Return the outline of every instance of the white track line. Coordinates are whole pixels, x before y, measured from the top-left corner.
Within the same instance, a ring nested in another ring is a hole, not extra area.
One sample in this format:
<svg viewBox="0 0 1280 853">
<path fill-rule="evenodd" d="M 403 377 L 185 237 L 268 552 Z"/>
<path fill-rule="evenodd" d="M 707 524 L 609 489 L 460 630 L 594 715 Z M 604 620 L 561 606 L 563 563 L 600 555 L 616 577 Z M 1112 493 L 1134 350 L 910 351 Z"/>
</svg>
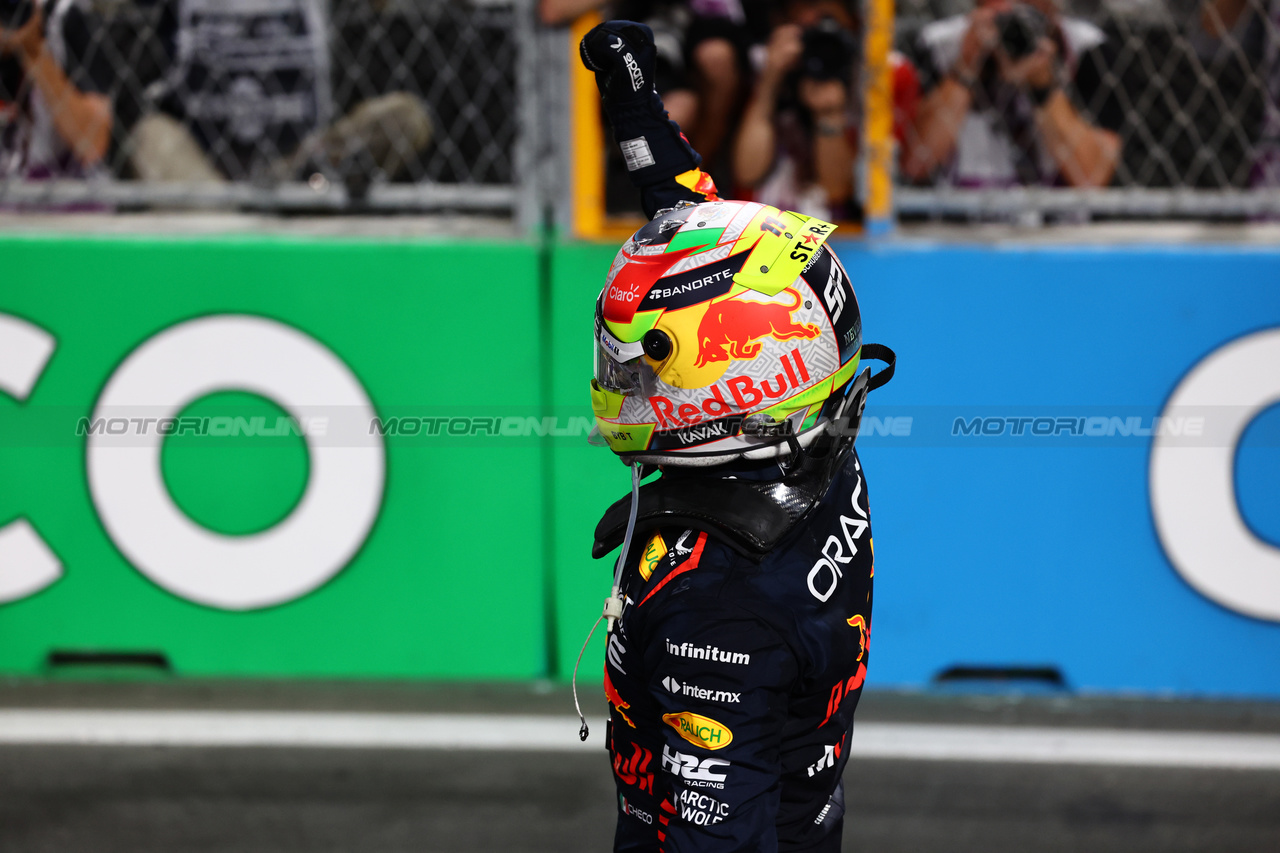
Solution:
<svg viewBox="0 0 1280 853">
<path fill-rule="evenodd" d="M 593 735 L 585 744 L 577 738 L 577 718 L 504 715 L 128 710 L 0 709 L 0 743 L 134 746 L 449 749 L 574 752 L 602 749 L 605 724 L 592 720 Z M 1167 767 L 1280 769 L 1280 735 L 1065 728 L 919 724 L 864 723 L 856 725 L 852 745 L 853 757 L 887 759 L 1115 765 Z"/>
</svg>

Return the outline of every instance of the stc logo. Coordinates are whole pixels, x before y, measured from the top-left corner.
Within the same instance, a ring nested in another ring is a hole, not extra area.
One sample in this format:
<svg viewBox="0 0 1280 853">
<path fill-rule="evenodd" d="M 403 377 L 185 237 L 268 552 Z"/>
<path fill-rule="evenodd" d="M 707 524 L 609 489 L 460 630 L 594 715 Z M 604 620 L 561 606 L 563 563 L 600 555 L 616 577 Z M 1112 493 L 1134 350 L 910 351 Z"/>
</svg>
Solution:
<svg viewBox="0 0 1280 853">
<path fill-rule="evenodd" d="M 157 430 L 141 430 L 125 437 L 96 431 L 88 437 L 85 463 L 92 502 L 108 535 L 123 556 L 153 582 L 183 599 L 220 609 L 245 610 L 285 603 L 309 593 L 340 571 L 360 550 L 380 511 L 385 477 L 385 451 L 381 436 L 354 429 L 339 442 L 327 442 L 306 430 L 310 472 L 304 493 L 293 511 L 273 527 L 250 535 L 225 535 L 199 525 L 176 506 L 161 473 L 160 455 L 165 436 Z M 128 418 L 144 411 L 149 418 L 174 418 L 189 404 L 212 393 L 233 390 L 250 392 L 274 401 L 300 423 L 307 423 L 316 408 L 343 412 L 366 426 L 376 415 L 361 382 L 335 354 L 313 338 L 284 324 L 254 316 L 216 315 L 177 324 L 141 343 L 112 373 L 98 399 L 91 419 Z M 61 564 L 24 518 L 0 530 L 0 603 L 28 596 L 57 580 Z M 57 346 L 50 334 L 18 318 L 0 314 L 0 390 L 24 402 Z"/>
<path fill-rule="evenodd" d="M 1149 482 L 1151 507 L 1158 536 L 1172 565 L 1193 588 L 1225 607 L 1261 619 L 1280 621 L 1280 550 L 1256 537 L 1243 520 L 1236 499 L 1234 477 L 1236 449 L 1245 430 L 1260 413 L 1280 401 L 1280 328 L 1247 335 L 1218 348 L 1193 367 L 1176 387 L 1161 414 L 1162 419 L 1181 411 L 1209 408 L 1226 421 L 1221 440 L 1192 445 L 1162 433 L 1153 438 Z"/>
<path fill-rule="evenodd" d="M 727 727 L 707 717 L 690 712 L 663 714 L 663 721 L 675 729 L 684 739 L 697 746 L 712 750 L 721 749 L 733 741 L 733 733 Z"/>
</svg>

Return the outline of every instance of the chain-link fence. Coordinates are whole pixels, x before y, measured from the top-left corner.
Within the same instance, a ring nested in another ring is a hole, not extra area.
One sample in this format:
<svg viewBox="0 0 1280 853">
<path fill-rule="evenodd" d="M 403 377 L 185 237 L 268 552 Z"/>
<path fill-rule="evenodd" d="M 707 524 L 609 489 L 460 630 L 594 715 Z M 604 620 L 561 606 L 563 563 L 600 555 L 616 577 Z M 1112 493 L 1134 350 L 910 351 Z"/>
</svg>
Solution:
<svg viewBox="0 0 1280 853">
<path fill-rule="evenodd" d="M 223 207 L 274 210 L 482 210 L 513 213 L 566 202 L 565 182 L 534 177 L 547 162 L 563 164 L 569 144 L 561 120 L 570 48 L 563 32 L 538 32 L 531 0 L 0 0 L 0 209 Z M 1011 219 L 1134 217 L 1245 218 L 1280 215 L 1280 0 L 1032 0 L 1014 5 L 958 0 L 898 0 L 895 39 L 906 60 L 894 77 L 899 116 L 896 209 L 905 218 Z"/>
<path fill-rule="evenodd" d="M 1060 4 L 1042 0 L 977 12 L 968 0 L 899 0 L 895 40 L 920 81 L 914 119 L 904 122 L 899 167 L 898 213 L 911 217 L 1011 218 L 1186 217 L 1247 218 L 1280 215 L 1280 116 L 1275 99 L 1280 96 L 1280 4 L 1267 0 L 1065 0 Z"/>
<path fill-rule="evenodd" d="M 0 0 L 0 208 L 233 207 L 267 209 L 458 209 L 513 211 L 520 205 L 522 144 L 520 89 L 531 77 L 531 8 L 519 0 Z"/>
</svg>

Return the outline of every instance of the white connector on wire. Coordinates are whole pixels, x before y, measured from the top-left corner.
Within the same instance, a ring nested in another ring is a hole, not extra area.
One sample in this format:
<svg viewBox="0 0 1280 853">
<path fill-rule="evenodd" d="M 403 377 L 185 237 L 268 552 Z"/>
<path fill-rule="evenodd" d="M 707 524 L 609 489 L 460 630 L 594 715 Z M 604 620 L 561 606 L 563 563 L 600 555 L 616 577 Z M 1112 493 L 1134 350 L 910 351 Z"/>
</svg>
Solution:
<svg viewBox="0 0 1280 853">
<path fill-rule="evenodd" d="M 621 618 L 624 607 L 624 603 L 619 586 L 614 586 L 610 597 L 605 599 L 604 603 L 603 616 L 607 622 L 606 634 L 611 633 L 616 621 Z"/>
<path fill-rule="evenodd" d="M 595 622 L 589 632 L 576 661 L 571 682 L 574 701 L 581 723 L 579 734 L 581 740 L 585 741 L 589 733 L 589 729 L 579 703 L 576 688 L 576 678 L 582 657 L 599 622 L 603 619 L 607 622 L 606 634 L 611 633 L 615 624 L 622 616 L 624 608 L 624 601 L 621 591 L 621 578 L 628 554 L 636 522 L 638 509 L 641 467 L 637 462 L 631 465 L 632 488 L 628 522 L 622 546 L 615 569 L 614 581 L 610 596 L 605 600 L 602 614 Z"/>
</svg>

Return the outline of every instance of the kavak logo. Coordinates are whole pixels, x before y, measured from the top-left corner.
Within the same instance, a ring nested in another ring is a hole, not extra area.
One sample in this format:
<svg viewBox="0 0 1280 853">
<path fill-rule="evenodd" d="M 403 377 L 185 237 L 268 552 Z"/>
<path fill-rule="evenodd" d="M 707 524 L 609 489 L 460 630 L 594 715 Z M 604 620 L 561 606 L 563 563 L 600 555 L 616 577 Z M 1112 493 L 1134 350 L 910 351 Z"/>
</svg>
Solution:
<svg viewBox="0 0 1280 853">
<path fill-rule="evenodd" d="M 663 715 L 663 721 L 675 729 L 687 741 L 697 746 L 712 750 L 721 749 L 733 741 L 733 733 L 721 723 L 704 716 L 687 711 Z"/>
</svg>

